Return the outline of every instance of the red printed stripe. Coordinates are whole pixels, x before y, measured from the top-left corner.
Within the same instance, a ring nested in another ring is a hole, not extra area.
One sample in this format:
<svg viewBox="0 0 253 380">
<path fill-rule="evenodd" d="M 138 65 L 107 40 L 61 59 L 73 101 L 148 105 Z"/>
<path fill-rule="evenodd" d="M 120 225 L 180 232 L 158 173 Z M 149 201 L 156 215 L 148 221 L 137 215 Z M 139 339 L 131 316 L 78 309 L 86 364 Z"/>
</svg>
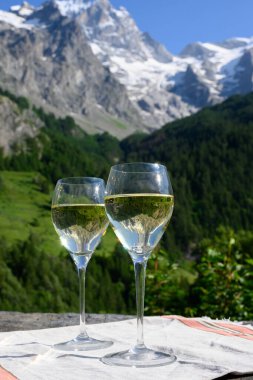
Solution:
<svg viewBox="0 0 253 380">
<path fill-rule="evenodd" d="M 227 336 L 231 336 L 245 339 L 253 341 L 253 330 L 249 329 L 249 328 L 228 323 L 218 322 L 214 321 L 210 321 L 211 323 L 216 325 L 218 327 L 213 326 L 209 326 L 205 325 L 208 324 L 208 320 L 205 322 L 203 319 L 203 323 L 199 320 L 192 318 L 187 318 L 179 316 L 173 315 L 169 315 L 171 316 L 162 316 L 165 318 L 172 319 L 176 319 L 180 321 L 189 327 L 197 329 L 204 331 L 222 335 Z M 232 331 L 222 330 L 222 326 L 223 327 L 227 329 L 234 330 Z"/>
<path fill-rule="evenodd" d="M 0 368 L 0 380 L 19 380 L 9 372 L 1 367 Z"/>
<path fill-rule="evenodd" d="M 235 330 L 243 334 L 248 334 L 253 336 L 253 329 L 251 329 L 247 327 L 240 325 L 235 325 L 230 323 L 224 322 L 220 322 L 220 321 L 216 323 L 221 326 L 226 328 L 230 328 Z"/>
</svg>

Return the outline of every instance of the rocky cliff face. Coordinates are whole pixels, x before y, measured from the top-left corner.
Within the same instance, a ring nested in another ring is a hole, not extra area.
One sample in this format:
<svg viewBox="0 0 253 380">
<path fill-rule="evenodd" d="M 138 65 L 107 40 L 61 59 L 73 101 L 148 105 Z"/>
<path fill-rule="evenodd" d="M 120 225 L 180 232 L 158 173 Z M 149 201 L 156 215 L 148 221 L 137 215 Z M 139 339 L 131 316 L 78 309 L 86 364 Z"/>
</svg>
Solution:
<svg viewBox="0 0 253 380">
<path fill-rule="evenodd" d="M 60 15 L 58 8 L 52 3 L 47 3 L 42 9 L 33 12 L 23 25 L 10 25 L 5 22 L 0 22 L 0 35 L 1 39 L 0 48 L 0 80 L 1 86 L 15 93 L 21 94 L 33 100 L 36 104 L 47 105 L 56 109 L 62 114 L 69 114 L 80 117 L 77 121 L 88 120 L 90 133 L 108 128 L 102 118 L 111 120 L 110 132 L 117 134 L 113 128 L 113 117 L 116 125 L 118 119 L 123 121 L 128 126 L 123 131 L 123 135 L 143 126 L 136 110 L 129 99 L 125 88 L 111 74 L 108 68 L 103 67 L 91 49 L 79 23 L 74 19 L 69 19 Z"/>
<path fill-rule="evenodd" d="M 4 96 L 0 96 L 0 147 L 3 148 L 4 154 L 9 154 L 12 150 L 16 150 L 22 147 L 24 141 L 29 137 L 34 138 L 38 134 L 41 127 L 43 127 L 43 124 L 39 118 L 30 110 L 26 109 L 22 110 L 12 101 L 8 98 Z"/>
<path fill-rule="evenodd" d="M 238 65 L 236 66 L 234 78 L 236 83 L 236 87 L 233 92 L 230 89 L 230 93 L 235 92 L 235 93 L 246 94 L 253 91 L 253 48 L 252 48 L 245 51 L 239 61 Z"/>
</svg>

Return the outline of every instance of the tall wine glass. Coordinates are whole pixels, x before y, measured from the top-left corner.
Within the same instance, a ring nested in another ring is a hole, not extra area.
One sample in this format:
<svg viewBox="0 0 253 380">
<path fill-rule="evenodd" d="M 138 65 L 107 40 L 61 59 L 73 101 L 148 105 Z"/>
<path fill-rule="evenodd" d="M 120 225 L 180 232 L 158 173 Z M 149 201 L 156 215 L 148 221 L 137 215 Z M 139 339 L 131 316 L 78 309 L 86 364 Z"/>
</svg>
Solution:
<svg viewBox="0 0 253 380">
<path fill-rule="evenodd" d="M 161 238 L 173 212 L 174 201 L 172 188 L 166 167 L 158 164 L 138 163 L 114 165 L 111 169 L 106 188 L 105 206 L 108 217 L 118 238 L 133 260 L 135 273 L 136 291 L 137 319 L 137 341 L 134 347 L 130 348 L 129 350 L 106 355 L 101 359 L 105 364 L 123 366 L 146 367 L 166 365 L 175 361 L 177 357 L 161 352 L 152 350 L 146 347 L 144 343 L 143 332 L 143 320 L 146 264 L 151 253 Z"/>
<path fill-rule="evenodd" d="M 85 275 L 87 266 L 90 259 L 108 225 L 108 222 L 104 206 L 104 182 L 101 178 L 81 177 L 60 179 L 57 183 L 54 192 L 52 202 L 52 219 L 55 229 L 59 236 L 62 244 L 69 252 L 77 268 L 79 277 L 80 301 L 80 334 L 75 338 L 67 342 L 60 343 L 54 346 L 54 348 L 66 351 L 83 351 L 104 348 L 110 346 L 113 342 L 96 340 L 88 336 L 85 325 Z"/>
</svg>

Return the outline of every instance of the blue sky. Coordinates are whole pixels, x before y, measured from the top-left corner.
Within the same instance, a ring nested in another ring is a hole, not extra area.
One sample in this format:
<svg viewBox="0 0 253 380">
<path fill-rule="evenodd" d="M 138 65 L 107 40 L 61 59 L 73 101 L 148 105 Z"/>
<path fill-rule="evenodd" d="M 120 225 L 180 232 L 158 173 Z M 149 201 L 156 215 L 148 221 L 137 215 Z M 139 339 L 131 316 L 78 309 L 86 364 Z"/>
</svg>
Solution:
<svg viewBox="0 0 253 380">
<path fill-rule="evenodd" d="M 165 45 L 169 51 L 175 54 L 179 53 L 186 44 L 197 41 L 208 41 L 213 42 L 236 36 L 243 37 L 253 36 L 253 24 L 252 20 L 253 8 L 253 0 L 111 0 L 112 4 L 117 7 L 123 5 L 131 14 L 142 31 L 147 31 L 157 40 Z M 22 3 L 20 0 L 0 0 L 0 9 L 8 9 L 10 5 Z M 30 0 L 30 4 L 39 5 L 42 1 L 40 0 Z"/>
</svg>

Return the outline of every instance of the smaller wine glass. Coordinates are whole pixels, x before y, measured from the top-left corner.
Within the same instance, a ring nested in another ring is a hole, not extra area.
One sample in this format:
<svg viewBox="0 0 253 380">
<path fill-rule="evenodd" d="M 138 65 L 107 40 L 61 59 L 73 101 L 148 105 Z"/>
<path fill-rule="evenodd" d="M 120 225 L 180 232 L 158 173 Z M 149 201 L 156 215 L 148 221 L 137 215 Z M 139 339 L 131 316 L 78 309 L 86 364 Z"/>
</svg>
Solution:
<svg viewBox="0 0 253 380">
<path fill-rule="evenodd" d="M 108 347 L 113 343 L 110 341 L 103 341 L 92 338 L 88 336 L 85 325 L 85 279 L 86 269 L 93 253 L 100 241 L 102 236 L 106 230 L 108 223 L 104 205 L 104 194 L 105 188 L 103 180 L 99 178 L 85 177 L 73 177 L 59 180 L 56 185 L 53 196 L 52 203 L 52 220 L 56 231 L 60 238 L 62 244 L 69 252 L 77 268 L 79 277 L 80 317 L 80 332 L 78 336 L 72 340 L 54 345 L 55 349 L 66 351 L 82 351 L 100 349 Z"/>
</svg>

